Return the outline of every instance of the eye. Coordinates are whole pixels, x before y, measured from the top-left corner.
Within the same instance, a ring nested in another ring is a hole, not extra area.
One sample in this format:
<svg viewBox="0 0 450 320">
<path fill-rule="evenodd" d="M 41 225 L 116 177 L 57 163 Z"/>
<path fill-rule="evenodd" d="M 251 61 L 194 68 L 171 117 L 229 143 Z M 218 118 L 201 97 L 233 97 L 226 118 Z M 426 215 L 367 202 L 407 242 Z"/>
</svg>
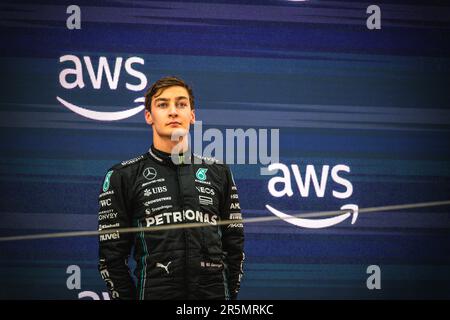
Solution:
<svg viewBox="0 0 450 320">
<path fill-rule="evenodd" d="M 158 106 L 156 107 L 162 108 L 166 108 L 168 104 L 166 103 L 160 103 L 156 105 Z"/>
<path fill-rule="evenodd" d="M 185 108 L 189 105 L 185 102 L 181 102 L 177 104 L 177 107 L 183 109 L 181 108 Z"/>
</svg>

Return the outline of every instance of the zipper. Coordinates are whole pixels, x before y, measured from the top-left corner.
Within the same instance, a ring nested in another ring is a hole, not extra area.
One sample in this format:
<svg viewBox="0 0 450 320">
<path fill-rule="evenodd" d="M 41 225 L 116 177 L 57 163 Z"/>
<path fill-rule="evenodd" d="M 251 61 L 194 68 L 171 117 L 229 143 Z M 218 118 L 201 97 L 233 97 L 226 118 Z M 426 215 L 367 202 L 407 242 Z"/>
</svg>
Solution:
<svg viewBox="0 0 450 320">
<path fill-rule="evenodd" d="M 189 236 L 186 228 L 182 228 L 185 242 L 185 271 L 186 269 L 185 278 L 185 286 L 188 294 L 188 298 L 190 296 L 190 292 L 188 283 L 189 275 L 189 263 L 188 265 L 189 259 Z M 183 188 L 183 187 L 180 176 L 180 167 L 178 164 L 176 167 L 175 165 L 176 171 L 176 176 L 178 187 L 179 202 L 181 207 L 182 212 L 184 212 L 184 200 L 182 192 Z M 183 218 L 183 223 L 186 223 L 185 222 Z M 183 213 L 183 217 L 184 219 L 184 214 Z"/>
</svg>

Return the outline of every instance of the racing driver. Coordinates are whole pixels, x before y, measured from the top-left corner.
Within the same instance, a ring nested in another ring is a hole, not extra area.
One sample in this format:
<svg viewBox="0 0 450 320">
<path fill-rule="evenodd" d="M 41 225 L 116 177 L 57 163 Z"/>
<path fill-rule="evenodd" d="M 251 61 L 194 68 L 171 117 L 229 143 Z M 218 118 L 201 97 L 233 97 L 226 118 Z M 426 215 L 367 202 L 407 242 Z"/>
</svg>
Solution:
<svg viewBox="0 0 450 320">
<path fill-rule="evenodd" d="M 243 250 L 244 240 L 243 226 L 241 222 L 241 215 L 237 191 L 232 174 L 228 166 L 213 159 L 197 156 L 189 152 L 187 133 L 195 120 L 194 99 L 191 88 L 181 79 L 174 77 L 165 77 L 155 82 L 145 95 L 145 120 L 153 129 L 153 143 L 149 151 L 140 156 L 113 166 L 106 174 L 99 197 L 99 230 L 135 227 L 153 227 L 158 229 L 132 233 L 121 233 L 119 229 L 99 235 L 99 273 L 106 283 L 111 299 L 237 299 L 243 268 L 244 254 Z M 136 264 L 134 280 L 127 263 L 132 250 Z M 181 226 L 190 223 L 201 223 L 200 227 L 190 228 Z M 225 220 L 230 222 L 219 226 L 218 222 Z"/>
</svg>

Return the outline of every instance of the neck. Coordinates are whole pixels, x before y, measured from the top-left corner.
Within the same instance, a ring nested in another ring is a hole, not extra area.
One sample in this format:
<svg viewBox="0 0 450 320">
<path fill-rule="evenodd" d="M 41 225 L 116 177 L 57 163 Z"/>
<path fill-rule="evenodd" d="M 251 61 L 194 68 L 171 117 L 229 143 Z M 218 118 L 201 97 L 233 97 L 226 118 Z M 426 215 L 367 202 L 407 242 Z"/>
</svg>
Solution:
<svg viewBox="0 0 450 320">
<path fill-rule="evenodd" d="M 188 139 L 186 139 L 186 136 L 180 137 L 179 140 L 173 141 L 170 139 L 166 139 L 161 137 L 157 135 L 154 135 L 153 140 L 153 144 L 156 149 L 163 152 L 176 154 L 185 153 L 188 149 Z"/>
</svg>

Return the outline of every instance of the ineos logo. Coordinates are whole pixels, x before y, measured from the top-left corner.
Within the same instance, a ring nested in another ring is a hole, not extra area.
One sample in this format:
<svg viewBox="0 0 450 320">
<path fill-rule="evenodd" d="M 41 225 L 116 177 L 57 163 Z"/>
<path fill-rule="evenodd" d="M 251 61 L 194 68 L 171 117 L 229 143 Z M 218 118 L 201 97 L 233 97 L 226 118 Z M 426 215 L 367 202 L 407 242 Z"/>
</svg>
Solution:
<svg viewBox="0 0 450 320">
<path fill-rule="evenodd" d="M 157 172 L 156 171 L 153 167 L 148 167 L 150 168 L 146 168 L 143 173 L 144 178 L 148 180 L 152 180 L 157 176 Z"/>
</svg>

